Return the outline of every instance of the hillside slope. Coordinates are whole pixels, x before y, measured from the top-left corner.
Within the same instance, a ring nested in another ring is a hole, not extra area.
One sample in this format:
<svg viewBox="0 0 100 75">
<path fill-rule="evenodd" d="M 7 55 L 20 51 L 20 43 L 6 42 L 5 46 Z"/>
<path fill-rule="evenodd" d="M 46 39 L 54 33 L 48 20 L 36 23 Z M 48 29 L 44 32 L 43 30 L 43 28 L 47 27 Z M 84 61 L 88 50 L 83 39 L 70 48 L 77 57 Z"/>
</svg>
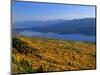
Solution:
<svg viewBox="0 0 100 75">
<path fill-rule="evenodd" d="M 35 72 L 33 73 L 41 72 L 45 72 L 58 71 L 62 71 L 77 70 L 94 69 L 96 68 L 96 53 L 95 44 L 91 43 L 81 42 L 76 42 L 60 40 L 44 38 L 30 37 L 17 36 L 12 38 L 13 40 L 12 60 L 12 71 L 14 74 L 21 73 L 28 73 Z"/>
</svg>

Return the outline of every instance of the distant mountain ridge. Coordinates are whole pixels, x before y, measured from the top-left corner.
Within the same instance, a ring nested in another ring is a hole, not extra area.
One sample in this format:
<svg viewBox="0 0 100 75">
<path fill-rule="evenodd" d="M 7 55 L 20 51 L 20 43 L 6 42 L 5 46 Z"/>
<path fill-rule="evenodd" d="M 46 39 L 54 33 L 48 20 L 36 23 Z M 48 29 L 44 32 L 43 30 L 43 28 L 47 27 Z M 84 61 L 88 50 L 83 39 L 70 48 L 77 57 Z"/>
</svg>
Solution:
<svg viewBox="0 0 100 75">
<path fill-rule="evenodd" d="M 24 22 L 23 24 L 21 23 L 18 24 L 23 26 L 23 28 L 19 27 L 20 28 L 15 27 L 14 30 L 15 31 L 17 31 L 30 30 L 34 31 L 46 33 L 50 33 L 65 34 L 70 34 L 75 33 L 80 34 L 91 35 L 95 35 L 96 33 L 96 18 L 84 18 L 82 19 L 65 20 L 58 20 L 52 21 L 54 20 L 50 21 L 39 21 L 35 22 L 37 21 L 33 22 L 34 21 L 30 22 Z M 26 26 L 28 27 L 25 27 Z"/>
</svg>

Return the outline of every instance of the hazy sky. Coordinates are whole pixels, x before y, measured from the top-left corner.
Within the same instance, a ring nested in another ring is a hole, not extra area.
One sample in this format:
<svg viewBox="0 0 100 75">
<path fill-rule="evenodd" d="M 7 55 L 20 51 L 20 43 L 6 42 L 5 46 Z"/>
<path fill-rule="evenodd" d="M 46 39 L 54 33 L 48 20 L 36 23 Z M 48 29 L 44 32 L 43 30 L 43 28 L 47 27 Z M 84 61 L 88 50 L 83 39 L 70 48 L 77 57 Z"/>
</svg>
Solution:
<svg viewBox="0 0 100 75">
<path fill-rule="evenodd" d="M 12 18 L 13 22 L 23 21 L 36 20 L 46 20 L 61 19 L 71 19 L 86 18 L 92 18 L 90 17 L 94 18 L 95 16 L 95 7 L 93 6 L 83 6 L 75 5 L 71 5 L 65 4 L 67 5 L 61 4 L 53 4 L 41 3 L 25 2 L 13 2 L 12 7 Z"/>
</svg>

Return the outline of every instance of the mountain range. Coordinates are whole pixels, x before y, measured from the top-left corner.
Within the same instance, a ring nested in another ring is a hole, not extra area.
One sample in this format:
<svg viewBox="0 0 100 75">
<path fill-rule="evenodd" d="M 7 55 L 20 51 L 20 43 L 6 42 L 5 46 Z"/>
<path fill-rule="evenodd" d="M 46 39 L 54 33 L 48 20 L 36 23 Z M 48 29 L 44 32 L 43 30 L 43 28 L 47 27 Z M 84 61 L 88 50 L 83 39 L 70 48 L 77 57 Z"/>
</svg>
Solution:
<svg viewBox="0 0 100 75">
<path fill-rule="evenodd" d="M 91 35 L 95 35 L 96 33 L 96 18 L 82 18 L 84 19 L 79 19 L 65 20 L 56 20 L 42 21 L 32 21 L 18 22 L 13 24 L 14 28 L 13 26 L 13 31 L 16 32 L 18 32 L 28 30 L 39 32 L 47 33 L 51 33 L 64 34 L 75 34 L 73 33 L 78 34 Z"/>
</svg>

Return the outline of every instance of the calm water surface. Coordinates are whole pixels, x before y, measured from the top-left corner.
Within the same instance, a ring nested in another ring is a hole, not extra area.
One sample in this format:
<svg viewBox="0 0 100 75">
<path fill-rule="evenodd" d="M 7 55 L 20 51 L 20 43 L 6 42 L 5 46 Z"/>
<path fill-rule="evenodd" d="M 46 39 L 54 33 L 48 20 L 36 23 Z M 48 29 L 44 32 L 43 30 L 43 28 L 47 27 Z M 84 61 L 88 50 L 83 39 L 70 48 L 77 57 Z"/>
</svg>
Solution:
<svg viewBox="0 0 100 75">
<path fill-rule="evenodd" d="M 84 35 L 80 34 L 59 34 L 49 33 L 45 33 L 32 31 L 24 31 L 20 32 L 20 35 L 28 36 L 32 36 L 45 37 L 59 39 L 69 40 L 76 41 L 88 41 L 95 42 L 95 36 Z"/>
</svg>

